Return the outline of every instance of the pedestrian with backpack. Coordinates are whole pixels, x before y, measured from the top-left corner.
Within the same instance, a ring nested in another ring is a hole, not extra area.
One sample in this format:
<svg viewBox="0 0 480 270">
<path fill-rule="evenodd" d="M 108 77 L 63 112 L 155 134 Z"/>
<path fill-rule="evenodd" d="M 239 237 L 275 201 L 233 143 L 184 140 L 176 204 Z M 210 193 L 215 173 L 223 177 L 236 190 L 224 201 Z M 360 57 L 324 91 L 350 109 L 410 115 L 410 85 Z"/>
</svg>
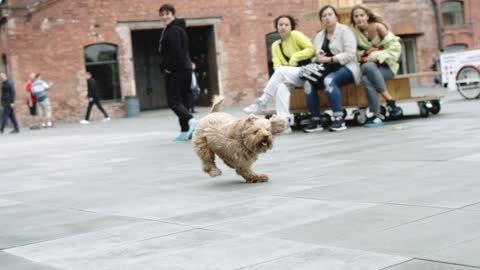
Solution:
<svg viewBox="0 0 480 270">
<path fill-rule="evenodd" d="M 42 121 L 41 126 L 43 128 L 49 128 L 53 127 L 52 116 L 52 111 L 50 101 L 47 94 L 52 84 L 53 83 L 47 83 L 42 80 L 40 73 L 37 73 L 34 80 L 32 84 L 31 90 L 32 94 L 36 97 L 37 101 L 38 109 L 40 113 L 40 117 Z"/>
</svg>

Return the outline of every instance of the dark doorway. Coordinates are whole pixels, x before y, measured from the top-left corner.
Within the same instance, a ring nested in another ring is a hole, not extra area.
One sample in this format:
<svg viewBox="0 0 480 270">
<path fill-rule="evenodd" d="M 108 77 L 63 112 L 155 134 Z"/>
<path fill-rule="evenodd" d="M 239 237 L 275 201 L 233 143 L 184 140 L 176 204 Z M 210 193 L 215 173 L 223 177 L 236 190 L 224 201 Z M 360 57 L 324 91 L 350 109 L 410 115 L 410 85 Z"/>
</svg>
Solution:
<svg viewBox="0 0 480 270">
<path fill-rule="evenodd" d="M 132 32 L 132 41 L 134 64 L 135 78 L 137 95 L 139 99 L 141 110 L 149 110 L 167 107 L 166 94 L 164 87 L 164 77 L 161 73 L 159 68 L 160 62 L 158 51 L 158 43 L 161 32 L 161 29 L 152 29 L 150 30 L 141 30 Z"/>
<path fill-rule="evenodd" d="M 138 30 L 132 31 L 132 42 L 136 88 L 141 110 L 149 110 L 163 108 L 167 108 L 166 93 L 164 83 L 164 77 L 159 68 L 160 60 L 158 52 L 159 38 L 163 29 L 150 29 L 148 30 Z M 188 27 L 187 32 L 190 43 L 190 53 L 192 61 L 196 63 L 197 68 L 196 72 L 198 83 L 201 89 L 197 104 L 201 106 L 209 106 L 211 100 L 214 95 L 218 94 L 218 83 L 216 58 L 215 41 L 213 26 L 202 26 L 200 27 Z"/>
<path fill-rule="evenodd" d="M 189 37 L 190 45 L 190 52 L 192 60 L 196 65 L 196 73 L 198 84 L 200 88 L 200 92 L 196 104 L 200 106 L 210 106 L 213 96 L 219 94 L 218 75 L 217 73 L 218 69 L 216 59 L 215 37 L 214 35 L 213 26 L 202 26 L 200 27 L 191 27 L 187 28 L 187 33 Z"/>
</svg>

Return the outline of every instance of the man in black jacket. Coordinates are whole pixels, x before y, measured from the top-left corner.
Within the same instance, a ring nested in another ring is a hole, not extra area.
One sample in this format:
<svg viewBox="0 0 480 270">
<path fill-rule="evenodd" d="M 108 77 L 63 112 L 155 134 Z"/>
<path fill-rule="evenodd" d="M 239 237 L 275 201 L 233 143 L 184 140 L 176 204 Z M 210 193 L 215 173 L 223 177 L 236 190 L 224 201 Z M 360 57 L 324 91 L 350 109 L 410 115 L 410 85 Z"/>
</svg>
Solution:
<svg viewBox="0 0 480 270">
<path fill-rule="evenodd" d="M 86 115 L 84 120 L 81 120 L 80 123 L 84 124 L 88 124 L 91 111 L 92 108 L 94 104 L 95 104 L 104 115 L 104 117 L 105 117 L 103 121 L 109 121 L 110 119 L 107 113 L 102 106 L 100 99 L 98 96 L 97 91 L 96 81 L 92 78 L 91 73 L 87 72 L 86 71 L 87 85 L 87 97 L 88 101 L 89 101 Z"/>
<path fill-rule="evenodd" d="M 8 80 L 6 73 L 0 71 L 1 93 L 1 101 L 3 109 L 3 114 L 2 121 L 0 129 L 0 134 L 3 134 L 5 125 L 10 117 L 13 124 L 14 128 L 10 133 L 19 133 L 19 127 L 16 118 L 14 109 L 15 107 L 15 90 L 12 81 Z"/>
<path fill-rule="evenodd" d="M 192 65 L 189 52 L 189 43 L 185 28 L 186 24 L 184 19 L 177 19 L 175 16 L 175 9 L 173 5 L 169 4 L 163 4 L 159 10 L 159 15 L 161 19 L 166 26 L 161 35 L 159 45 L 159 51 L 161 59 L 160 69 L 165 75 L 165 84 L 167 95 L 167 101 L 168 105 L 178 117 L 181 129 L 181 134 L 174 139 L 177 141 L 185 141 L 191 139 L 193 132 L 198 121 L 193 118 L 188 109 L 191 103 L 191 95 L 190 90 L 192 75 Z"/>
</svg>

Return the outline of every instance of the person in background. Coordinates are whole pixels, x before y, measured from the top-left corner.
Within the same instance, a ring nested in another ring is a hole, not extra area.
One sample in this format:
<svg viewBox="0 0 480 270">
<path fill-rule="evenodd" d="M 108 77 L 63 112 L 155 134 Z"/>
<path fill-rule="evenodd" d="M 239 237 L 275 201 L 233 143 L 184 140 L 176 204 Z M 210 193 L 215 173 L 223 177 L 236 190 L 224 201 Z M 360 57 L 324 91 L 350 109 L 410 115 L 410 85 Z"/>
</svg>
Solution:
<svg viewBox="0 0 480 270">
<path fill-rule="evenodd" d="M 314 62 L 318 64 L 322 64 L 325 68 L 322 72 L 322 77 L 315 83 L 306 84 L 305 91 L 305 95 L 309 112 L 311 116 L 311 123 L 302 130 L 309 133 L 323 130 L 321 119 L 320 107 L 317 90 L 321 87 L 325 89 L 332 112 L 333 120 L 329 130 L 332 131 L 341 131 L 347 129 L 343 116 L 342 99 L 340 89 L 341 86 L 351 83 L 359 84 L 360 80 L 360 70 L 356 60 L 356 54 L 357 43 L 354 35 L 352 31 L 348 26 L 338 23 L 338 14 L 334 7 L 330 5 L 326 5 L 321 8 L 319 12 L 319 16 L 323 29 L 316 36 L 314 40 L 314 45 L 317 53 Z"/>
<path fill-rule="evenodd" d="M 192 74 L 191 91 L 192 95 L 191 106 L 191 113 L 197 113 L 195 110 L 195 106 L 199 93 L 199 89 L 200 91 L 197 81 L 196 70 L 196 66 L 194 62 L 192 62 Z"/>
<path fill-rule="evenodd" d="M 358 43 L 357 56 L 361 66 L 362 76 L 362 80 L 368 100 L 370 110 L 374 115 L 369 119 L 365 125 L 367 127 L 373 127 L 382 126 L 384 118 L 380 110 L 379 94 L 386 100 L 387 108 L 392 116 L 400 116 L 402 112 L 400 108 L 396 106 L 396 102 L 388 91 L 386 85 L 385 80 L 392 79 L 398 71 L 399 67 L 399 59 L 401 52 L 401 48 L 400 39 L 391 32 L 386 24 L 381 17 L 375 14 L 368 8 L 362 5 L 357 5 L 352 8 L 350 19 Z"/>
<path fill-rule="evenodd" d="M 31 122 L 32 120 L 32 126 L 31 124 L 30 129 L 40 129 L 41 127 L 37 122 L 37 101 L 36 97 L 32 94 L 31 89 L 32 84 L 35 77 L 35 73 L 30 73 L 29 75 L 29 79 L 26 83 L 26 91 L 27 93 L 26 102 L 29 108 L 29 112 L 32 117 Z"/>
<path fill-rule="evenodd" d="M 192 64 L 189 51 L 189 41 L 185 29 L 186 24 L 184 19 L 179 19 L 175 17 L 175 7 L 170 4 L 163 4 L 159 10 L 159 15 L 165 27 L 161 35 L 159 43 L 160 63 L 160 71 L 165 74 L 165 81 L 168 105 L 179 119 L 180 129 L 180 134 L 175 139 L 175 141 L 186 141 L 191 140 L 192 135 L 199 121 L 195 119 L 189 111 L 191 104 L 191 90 L 190 90 L 192 75 Z"/>
<path fill-rule="evenodd" d="M 91 73 L 90 72 L 86 72 L 87 86 L 87 93 L 88 105 L 86 114 L 84 119 L 79 122 L 82 124 L 88 124 L 90 116 L 91 110 L 94 104 L 98 107 L 99 110 L 103 113 L 104 117 L 103 121 L 110 121 L 110 119 L 107 113 L 102 106 L 100 99 L 97 92 L 97 87 L 96 82 L 92 77 Z"/>
<path fill-rule="evenodd" d="M 440 55 L 443 53 L 443 49 L 440 49 L 433 58 L 432 61 L 431 70 L 435 72 L 440 71 L 441 69 L 440 59 Z M 439 85 L 442 83 L 441 77 L 439 74 L 435 74 L 433 80 L 434 84 Z"/>
<path fill-rule="evenodd" d="M 43 81 L 41 76 L 38 72 L 34 78 L 34 80 L 32 84 L 31 89 L 32 94 L 36 97 L 37 101 L 38 111 L 40 112 L 40 116 L 42 121 L 41 126 L 43 128 L 53 128 L 52 115 L 52 111 L 50 101 L 47 94 L 52 84 L 53 83 L 47 83 Z"/>
<path fill-rule="evenodd" d="M 311 63 L 310 59 L 314 56 L 315 50 L 313 45 L 308 37 L 299 31 L 295 30 L 297 23 L 293 16 L 284 14 L 277 17 L 274 21 L 274 26 L 276 30 L 280 35 L 280 39 L 274 42 L 271 47 L 274 72 L 272 76 L 263 90 L 263 94 L 252 104 L 243 109 L 244 113 L 249 114 L 259 114 L 266 108 L 266 104 L 271 98 L 275 98 L 276 115 L 284 117 L 286 124 L 285 133 L 291 132 L 290 126 L 293 121 L 290 111 L 290 95 L 292 90 L 296 87 L 303 87 L 305 81 L 299 77 L 300 70 L 299 63 Z"/>
<path fill-rule="evenodd" d="M 9 133 L 19 133 L 19 126 L 15 114 L 15 91 L 13 83 L 10 79 L 9 81 L 5 72 L 0 72 L 1 92 L 1 102 L 3 109 L 3 114 L 2 121 L 0 129 L 0 134 L 4 134 L 4 130 L 9 118 L 13 125 L 14 129 Z"/>
</svg>

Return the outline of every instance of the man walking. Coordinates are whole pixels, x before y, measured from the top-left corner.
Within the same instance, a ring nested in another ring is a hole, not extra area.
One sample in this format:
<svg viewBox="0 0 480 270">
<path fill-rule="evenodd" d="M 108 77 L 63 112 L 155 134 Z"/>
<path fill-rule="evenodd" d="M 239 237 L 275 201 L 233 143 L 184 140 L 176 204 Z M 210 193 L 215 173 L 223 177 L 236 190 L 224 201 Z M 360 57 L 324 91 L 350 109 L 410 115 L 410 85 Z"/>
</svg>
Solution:
<svg viewBox="0 0 480 270">
<path fill-rule="evenodd" d="M 14 128 L 10 133 L 19 133 L 19 127 L 16 118 L 14 109 L 15 107 L 15 91 L 12 80 L 8 80 L 6 73 L 0 71 L 1 93 L 1 101 L 3 109 L 3 114 L 2 121 L 0 129 L 0 134 L 3 134 L 5 126 L 9 118 L 11 120 Z"/>
<path fill-rule="evenodd" d="M 97 89 L 96 82 L 92 77 L 90 72 L 86 72 L 87 84 L 87 88 L 88 92 L 87 93 L 88 105 L 86 114 L 85 119 L 80 121 L 80 123 L 84 124 L 88 124 L 89 122 L 90 113 L 93 106 L 95 104 L 98 108 L 104 115 L 104 117 L 103 121 L 109 121 L 110 119 L 107 113 L 103 108 L 97 93 Z"/>
<path fill-rule="evenodd" d="M 159 10 L 159 15 L 162 21 L 166 26 L 161 35 L 159 45 L 159 51 L 161 59 L 161 65 L 160 63 L 161 72 L 165 74 L 165 84 L 167 95 L 167 101 L 168 105 L 178 117 L 181 130 L 181 133 L 174 139 L 177 141 L 185 141 L 190 140 L 198 121 L 194 119 L 192 115 L 189 111 L 191 104 L 191 90 L 190 90 L 192 75 L 192 65 L 189 52 L 189 43 L 185 28 L 186 24 L 184 19 L 177 19 L 175 16 L 175 9 L 173 5 L 169 4 L 163 4 Z"/>
</svg>

